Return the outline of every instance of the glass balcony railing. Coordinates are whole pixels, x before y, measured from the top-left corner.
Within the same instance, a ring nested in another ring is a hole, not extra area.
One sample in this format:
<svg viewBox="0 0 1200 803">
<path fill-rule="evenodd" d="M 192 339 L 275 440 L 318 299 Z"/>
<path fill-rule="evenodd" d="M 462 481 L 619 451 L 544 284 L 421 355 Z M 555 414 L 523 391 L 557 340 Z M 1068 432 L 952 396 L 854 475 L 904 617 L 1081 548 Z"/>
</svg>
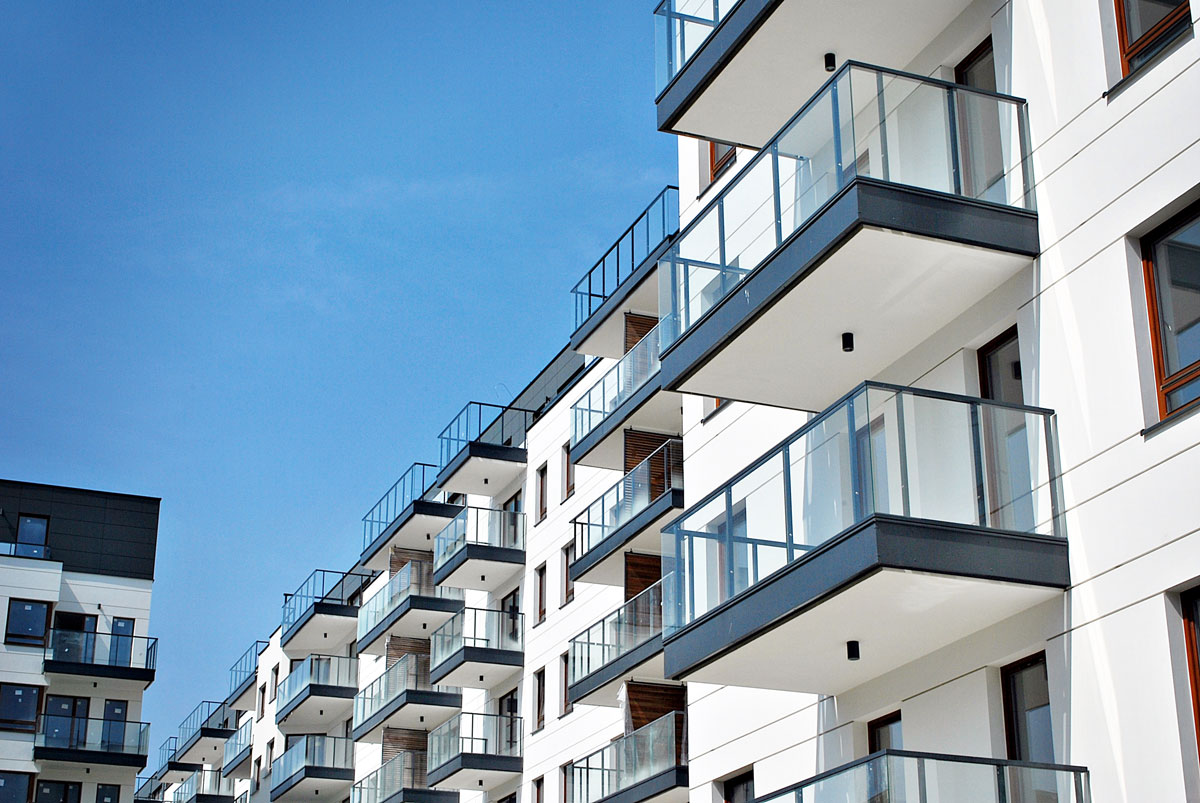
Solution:
<svg viewBox="0 0 1200 803">
<path fill-rule="evenodd" d="M 890 801 L 908 803 L 946 803 L 950 801 L 970 801 L 974 803 L 1011 803 L 1015 801 L 1035 801 L 1039 803 L 1090 803 L 1089 773 L 1085 768 L 992 759 L 924 754 L 907 751 L 888 751 L 872 755 L 818 776 L 781 792 L 759 798 L 758 803 L 871 803 Z"/>
<path fill-rule="evenodd" d="M 44 660 L 85 665 L 142 669 L 155 669 L 156 664 L 157 638 L 121 634 L 86 632 L 58 629 L 52 629 L 44 654 Z"/>
<path fill-rule="evenodd" d="M 258 658 L 262 650 L 267 646 L 268 642 L 258 640 L 244 652 L 230 669 L 230 680 L 229 691 L 231 695 L 250 679 L 256 675 L 258 664 Z"/>
<path fill-rule="evenodd" d="M 655 33 L 656 95 L 660 95 L 696 52 L 726 15 L 741 0 L 662 0 L 655 10 Z"/>
<path fill-rule="evenodd" d="M 353 727 L 357 728 L 408 690 L 434 691 L 456 694 L 462 692 L 458 687 L 432 685 L 429 680 L 430 656 L 409 653 L 404 655 L 394 664 L 357 694 L 354 699 Z"/>
<path fill-rule="evenodd" d="M 422 498 L 432 486 L 437 474 L 437 466 L 418 462 L 412 465 L 395 483 L 363 518 L 364 530 L 363 539 L 364 552 L 378 536 L 385 531 L 414 500 Z"/>
<path fill-rule="evenodd" d="M 848 61 L 686 228 L 663 257 L 658 271 L 662 350 L 674 343 L 854 179 L 861 177 L 1022 209 L 1034 208 L 1026 107 L 1023 100 Z"/>
<path fill-rule="evenodd" d="M 660 322 L 636 344 L 594 385 L 571 408 L 573 447 L 602 423 L 623 403 L 631 397 L 652 377 L 660 371 Z"/>
<path fill-rule="evenodd" d="M 1054 421 L 1051 411 L 917 389 L 866 382 L 664 528 L 664 575 L 673 570 L 675 579 L 664 589 L 664 628 L 667 635 L 791 563 L 805 559 L 816 548 L 876 513 L 1024 533 L 1058 535 Z"/>
<path fill-rule="evenodd" d="M 473 507 L 466 507 L 435 537 L 433 569 L 437 570 L 468 545 L 472 544 L 523 550 L 525 546 L 525 514 L 517 512 Z"/>
<path fill-rule="evenodd" d="M 617 529 L 629 522 L 665 493 L 683 487 L 683 457 L 682 440 L 667 441 L 610 488 L 573 520 L 577 559 L 593 549 Z"/>
<path fill-rule="evenodd" d="M 0 555 L 47 560 L 53 560 L 49 549 L 45 544 L 18 542 L 0 542 Z"/>
<path fill-rule="evenodd" d="M 247 717 L 246 719 L 233 735 L 224 743 L 222 767 L 227 767 L 244 751 L 252 745 L 254 717 Z"/>
<path fill-rule="evenodd" d="M 519 716 L 470 713 L 462 713 L 430 732 L 428 739 L 428 764 L 430 769 L 436 769 L 459 755 L 468 754 L 514 757 L 522 757 L 522 721 Z"/>
<path fill-rule="evenodd" d="M 465 646 L 517 651 L 523 651 L 523 614 L 515 610 L 500 611 L 487 609 L 465 608 L 436 630 L 431 637 L 431 666 L 436 667 Z"/>
<path fill-rule="evenodd" d="M 368 635 L 374 628 L 411 596 L 415 595 L 455 600 L 460 600 L 464 597 L 461 589 L 435 585 L 433 581 L 433 564 L 427 561 L 411 561 L 394 574 L 387 584 L 363 604 L 359 609 L 357 631 L 357 638 L 361 639 Z"/>
<path fill-rule="evenodd" d="M 172 794 L 174 803 L 187 803 L 196 799 L 198 795 L 234 797 L 235 779 L 222 777 L 221 772 L 214 770 L 199 770 L 190 775 L 175 788 Z"/>
<path fill-rule="evenodd" d="M 678 188 L 668 185 L 650 204 L 605 254 L 572 289 L 575 315 L 575 330 L 579 329 L 604 302 L 664 241 L 677 232 L 679 223 Z"/>
<path fill-rule="evenodd" d="M 144 756 L 148 754 L 149 723 L 43 714 L 38 716 L 34 745 L 40 747 Z"/>
<path fill-rule="evenodd" d="M 178 748 L 178 736 L 172 736 L 167 738 L 159 748 L 159 769 L 155 774 L 160 776 L 165 770 L 169 762 L 173 761 Z"/>
<path fill-rule="evenodd" d="M 283 605 L 282 626 L 285 632 L 318 602 L 342 605 L 350 605 L 360 592 L 373 578 L 371 574 L 348 573 L 320 569 L 313 572 L 295 592 L 285 596 L 285 601 Z"/>
<path fill-rule="evenodd" d="M 402 751 L 381 766 L 379 770 L 365 777 L 352 788 L 350 802 L 355 803 L 382 803 L 395 794 L 404 789 L 427 789 L 426 772 L 426 753 L 417 751 Z"/>
<path fill-rule="evenodd" d="M 662 634 L 662 579 L 631 599 L 619 608 L 571 640 L 569 648 L 569 683 L 572 684 L 607 665 L 658 635 Z"/>
<path fill-rule="evenodd" d="M 470 401 L 439 435 L 439 468 L 444 468 L 470 443 L 478 442 L 500 446 L 523 447 L 529 426 L 533 423 L 535 412 L 518 408 Z"/>
<path fill-rule="evenodd" d="M 342 656 L 310 655 L 294 667 L 279 685 L 277 691 L 277 711 L 283 710 L 290 703 L 297 698 L 311 685 L 357 688 L 357 659 Z"/>
<path fill-rule="evenodd" d="M 203 701 L 190 713 L 180 725 L 178 731 L 178 745 L 186 747 L 201 728 L 224 729 L 231 729 L 236 721 L 236 712 L 226 706 L 224 702 Z"/>
<path fill-rule="evenodd" d="M 271 774 L 271 789 L 277 788 L 306 768 L 341 769 L 353 770 L 354 744 L 349 738 L 314 735 L 305 735 L 299 737 L 283 754 L 272 763 Z"/>
<path fill-rule="evenodd" d="M 592 754 L 571 765 L 569 803 L 594 803 L 672 768 L 687 765 L 686 720 L 683 712 L 671 712 L 609 744 Z"/>
</svg>

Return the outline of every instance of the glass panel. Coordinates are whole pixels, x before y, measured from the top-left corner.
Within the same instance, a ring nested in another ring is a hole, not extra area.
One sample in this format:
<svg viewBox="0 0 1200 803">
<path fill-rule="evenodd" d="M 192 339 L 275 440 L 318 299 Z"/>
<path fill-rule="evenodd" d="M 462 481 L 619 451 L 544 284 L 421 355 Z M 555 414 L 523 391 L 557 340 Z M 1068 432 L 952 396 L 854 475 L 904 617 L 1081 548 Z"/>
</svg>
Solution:
<svg viewBox="0 0 1200 803">
<path fill-rule="evenodd" d="M 271 772 L 271 784 L 273 789 L 281 785 L 302 769 L 309 767 L 340 769 L 353 769 L 353 751 L 354 743 L 349 739 L 338 737 L 307 735 L 301 737 L 277 759 L 273 762 Z"/>
<path fill-rule="evenodd" d="M 430 657 L 424 655 L 406 654 L 355 696 L 354 703 L 353 726 L 357 727 L 363 724 L 409 689 L 457 694 L 462 691 L 456 687 L 429 684 Z"/>
<path fill-rule="evenodd" d="M 364 527 L 363 546 L 364 552 L 378 536 L 385 531 L 414 500 L 422 498 L 430 489 L 436 477 L 437 467 L 430 464 L 414 463 L 395 483 L 363 518 Z"/>
<path fill-rule="evenodd" d="M 1028 665 L 1005 673 L 1005 701 L 1010 745 L 1015 754 L 1014 758 L 1025 761 L 1051 763 L 1054 758 L 1051 713 L 1046 663 L 1043 656 Z"/>
<path fill-rule="evenodd" d="M 348 605 L 356 598 L 363 587 L 373 579 L 373 575 L 339 572 L 327 570 L 315 570 L 294 593 L 286 596 L 283 606 L 282 626 L 286 632 L 293 623 L 297 622 L 317 602 L 342 605 Z"/>
<path fill-rule="evenodd" d="M 148 755 L 148 723 L 119 721 L 54 714 L 44 714 L 39 718 L 37 732 L 35 736 L 35 746 L 141 755 Z"/>
<path fill-rule="evenodd" d="M 253 725 L 254 718 L 248 716 L 232 737 L 224 743 L 223 766 L 228 768 L 235 759 L 252 745 Z"/>
<path fill-rule="evenodd" d="M 224 703 L 205 701 L 199 704 L 185 719 L 180 725 L 178 733 L 179 744 L 186 746 L 202 727 L 208 728 L 225 729 L 231 728 L 230 723 L 236 721 L 236 713 L 226 707 Z"/>
<path fill-rule="evenodd" d="M 448 721 L 431 732 L 428 738 L 429 754 L 428 765 L 431 769 L 439 767 L 456 756 L 466 753 L 487 755 L 520 757 L 522 753 L 521 718 L 516 716 L 464 713 Z"/>
<path fill-rule="evenodd" d="M 570 770 L 570 803 L 593 803 L 676 766 L 686 765 L 687 761 L 685 716 L 682 712 L 672 712 L 612 742 L 600 750 L 572 764 Z"/>
<path fill-rule="evenodd" d="M 670 440 L 663 444 L 604 493 L 573 521 L 576 529 L 576 555 L 583 555 L 598 545 L 614 531 L 633 519 L 666 492 L 683 487 L 683 467 L 682 440 Z"/>
<path fill-rule="evenodd" d="M 619 608 L 571 640 L 569 651 L 569 682 L 573 683 L 624 655 L 662 632 L 662 593 L 663 581 L 660 580 L 631 599 Z"/>
<path fill-rule="evenodd" d="M 1132 44 L 1142 37 L 1148 31 L 1163 20 L 1177 8 L 1185 4 L 1188 0 L 1123 0 L 1127 38 L 1127 43 Z"/>
<path fill-rule="evenodd" d="M 532 424 L 533 412 L 523 409 L 470 401 L 439 435 L 439 467 L 445 467 L 470 443 L 476 442 L 505 446 L 520 447 L 524 445 L 528 428 Z"/>
<path fill-rule="evenodd" d="M 335 656 L 310 655 L 294 667 L 289 674 L 278 686 L 276 712 L 281 711 L 292 701 L 298 697 L 311 685 L 357 688 L 357 659 Z"/>
<path fill-rule="evenodd" d="M 376 771 L 355 784 L 351 791 L 351 803 L 380 803 L 404 789 L 419 789 L 426 788 L 426 761 L 424 752 L 408 751 L 401 751 Z"/>
<path fill-rule="evenodd" d="M 660 326 L 656 326 L 636 344 L 577 402 L 572 407 L 572 447 L 603 422 L 660 370 L 659 354 Z"/>
<path fill-rule="evenodd" d="M 255 677 L 258 663 L 258 656 L 267 643 L 263 641 L 256 641 L 235 663 L 230 669 L 230 694 L 236 691 L 242 684 Z"/>
<path fill-rule="evenodd" d="M 502 510 L 466 507 L 435 537 L 433 569 L 441 567 L 468 544 L 482 545 L 515 549 L 525 549 L 525 517 L 523 513 Z"/>
<path fill-rule="evenodd" d="M 466 646 L 519 651 L 523 650 L 523 615 L 514 609 L 504 611 L 470 608 L 465 608 L 436 630 L 431 637 L 431 666 L 437 666 L 456 652 Z"/>
<path fill-rule="evenodd" d="M 1159 326 L 1166 372 L 1169 376 L 1200 360 L 1200 220 L 1195 220 L 1170 234 L 1154 247 L 1155 282 L 1158 289 Z"/>
<path fill-rule="evenodd" d="M 72 663 L 144 669 L 155 669 L 157 639 L 123 634 L 100 633 L 52 629 L 45 654 L 45 659 Z"/>
<path fill-rule="evenodd" d="M 906 396 L 902 401 L 904 424 L 904 462 L 898 467 L 905 472 L 909 507 L 907 511 L 893 506 L 889 513 L 970 525 L 985 524 L 980 515 L 979 465 L 975 445 L 977 437 L 976 411 L 980 408 L 962 402 L 922 396 Z"/>
<path fill-rule="evenodd" d="M 363 639 L 406 600 L 413 595 L 459 600 L 464 597 L 461 589 L 437 585 L 433 581 L 433 564 L 426 561 L 411 561 L 398 570 L 384 587 L 362 604 L 358 612 L 357 639 Z"/>
</svg>

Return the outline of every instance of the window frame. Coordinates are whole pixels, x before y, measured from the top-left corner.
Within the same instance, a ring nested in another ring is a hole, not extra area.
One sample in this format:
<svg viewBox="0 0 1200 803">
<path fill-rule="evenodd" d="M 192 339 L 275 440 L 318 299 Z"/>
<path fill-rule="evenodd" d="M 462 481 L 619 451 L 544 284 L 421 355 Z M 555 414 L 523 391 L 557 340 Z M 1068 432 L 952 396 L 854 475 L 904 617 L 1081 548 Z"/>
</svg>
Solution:
<svg viewBox="0 0 1200 803">
<path fill-rule="evenodd" d="M 731 144 L 707 140 L 708 150 L 708 184 L 710 185 L 718 180 L 736 161 L 737 146 Z M 720 157 L 716 153 L 718 145 L 727 146 L 730 150 Z"/>
<path fill-rule="evenodd" d="M 267 684 L 268 694 L 267 703 L 274 702 L 277 698 L 277 691 L 280 679 L 280 664 L 277 663 L 272 669 L 269 683 Z"/>
<path fill-rule="evenodd" d="M 7 645 L 22 646 L 45 647 L 52 627 L 51 620 L 53 604 L 44 600 L 35 600 L 19 598 L 10 598 L 6 616 L 4 643 Z M 12 623 L 12 612 L 14 604 L 29 604 L 45 606 L 45 614 L 42 631 L 42 635 L 38 638 L 17 633 L 13 633 L 10 628 Z"/>
<path fill-rule="evenodd" d="M 17 528 L 13 547 L 14 555 L 18 557 L 37 558 L 46 558 L 49 538 L 49 525 L 50 517 L 45 515 L 23 513 L 19 512 L 17 518 Z M 21 540 L 22 525 L 24 521 L 33 519 L 40 520 L 43 524 L 43 537 L 41 542 L 25 541 Z M 39 554 L 23 554 L 22 546 L 38 548 Z"/>
<path fill-rule="evenodd" d="M 1180 599 L 1185 630 L 1185 649 L 1189 684 L 1192 700 L 1193 723 L 1196 733 L 1197 745 L 1200 746 L 1200 588 L 1194 588 L 1181 594 Z"/>
<path fill-rule="evenodd" d="M 536 733 L 544 729 L 546 721 L 545 711 L 546 693 L 546 679 L 545 666 L 533 672 L 534 695 L 534 726 L 530 732 Z"/>
<path fill-rule="evenodd" d="M 729 793 L 736 787 L 749 784 L 751 794 L 749 796 L 750 801 L 754 799 L 753 788 L 754 790 L 754 774 L 753 765 L 752 767 L 726 779 L 721 782 L 721 795 L 723 803 L 732 803 L 732 795 Z"/>
<path fill-rule="evenodd" d="M 1025 760 L 1019 757 L 1020 749 L 1017 740 L 1017 724 L 1015 720 L 1016 711 L 1012 701 L 1010 678 L 1014 675 L 1029 668 L 1039 665 L 1045 667 L 1047 675 L 1047 685 L 1049 689 L 1049 667 L 1045 650 L 1033 654 L 1002 667 L 1000 671 L 1003 714 L 1007 759 L 1017 761 Z"/>
<path fill-rule="evenodd" d="M 31 803 L 35 796 L 37 778 L 35 774 L 23 772 L 6 770 L 0 771 L 0 779 L 6 780 L 11 776 L 19 776 L 24 778 L 27 784 L 26 791 L 23 803 Z"/>
<path fill-rule="evenodd" d="M 902 710 L 897 710 L 872 720 L 867 723 L 868 746 L 868 753 L 873 753 L 879 750 L 877 746 L 876 735 L 880 730 L 896 723 L 900 723 L 903 728 Z"/>
<path fill-rule="evenodd" d="M 1126 18 L 1126 4 L 1130 0 L 1114 0 L 1114 7 L 1123 76 L 1128 76 L 1142 65 L 1131 66 L 1132 60 L 1165 43 L 1170 30 L 1185 20 L 1191 23 L 1190 0 L 1184 2 L 1133 42 L 1129 42 Z"/>
<path fill-rule="evenodd" d="M 560 549 L 562 560 L 562 570 L 561 603 L 560 607 L 564 607 L 575 599 L 575 583 L 570 576 L 570 567 L 576 558 L 575 553 L 576 545 L 573 539 Z"/>
<path fill-rule="evenodd" d="M 547 604 L 547 567 L 546 563 L 541 563 L 534 571 L 534 587 L 537 618 L 534 625 L 543 623 L 546 619 L 548 605 Z"/>
<path fill-rule="evenodd" d="M 1200 406 L 1200 397 L 1173 410 L 1168 409 L 1167 396 L 1193 381 L 1200 380 L 1200 359 L 1168 376 L 1162 334 L 1156 265 L 1154 259 L 1154 250 L 1167 236 L 1190 222 L 1200 223 L 1200 201 L 1193 203 L 1142 238 L 1139 243 L 1141 254 L 1152 346 L 1159 420 L 1164 421 Z"/>
<path fill-rule="evenodd" d="M 569 693 L 569 651 L 562 653 L 560 657 L 560 682 L 561 686 L 560 705 L 560 718 L 568 715 L 573 712 L 574 707 L 570 700 Z"/>
<path fill-rule="evenodd" d="M 26 684 L 7 682 L 0 682 L 0 696 L 6 687 L 18 688 L 24 690 L 32 690 L 35 698 L 32 720 L 23 720 L 0 718 L 0 731 L 27 733 L 36 733 L 38 715 L 42 712 L 43 696 L 44 687 Z"/>
<path fill-rule="evenodd" d="M 544 792 L 544 776 L 540 776 L 532 780 L 531 786 L 532 798 L 532 803 L 545 803 Z"/>
<path fill-rule="evenodd" d="M 537 469 L 535 473 L 535 489 L 537 518 L 535 523 L 540 523 L 544 521 L 548 514 L 548 464 L 544 462 Z"/>
<path fill-rule="evenodd" d="M 575 473 L 574 466 L 570 457 L 570 442 L 568 441 L 562 445 L 563 471 L 563 494 L 562 498 L 564 502 L 575 494 Z"/>
</svg>

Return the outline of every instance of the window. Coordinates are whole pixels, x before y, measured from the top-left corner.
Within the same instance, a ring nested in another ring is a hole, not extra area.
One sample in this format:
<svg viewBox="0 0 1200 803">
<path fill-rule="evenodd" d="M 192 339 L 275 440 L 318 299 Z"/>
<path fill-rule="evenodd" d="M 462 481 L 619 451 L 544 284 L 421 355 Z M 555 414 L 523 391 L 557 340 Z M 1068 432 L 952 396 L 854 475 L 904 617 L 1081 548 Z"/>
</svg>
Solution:
<svg viewBox="0 0 1200 803">
<path fill-rule="evenodd" d="M 898 750 L 903 749 L 901 721 L 901 713 L 897 711 L 868 723 L 868 752 L 873 753 L 883 750 L 893 749 Z"/>
<path fill-rule="evenodd" d="M 547 464 L 543 463 L 537 470 L 536 475 L 536 488 L 537 510 L 538 516 L 536 521 L 540 522 L 544 520 L 548 511 L 547 488 Z"/>
<path fill-rule="evenodd" d="M 562 798 L 561 803 L 572 803 L 572 789 L 573 763 L 569 762 L 560 766 L 560 777 L 562 792 Z"/>
<path fill-rule="evenodd" d="M 532 799 L 531 803 L 544 803 L 544 777 L 537 777 L 532 783 Z"/>
<path fill-rule="evenodd" d="M 537 608 L 537 618 L 536 623 L 540 624 L 545 621 L 546 615 L 546 564 L 544 563 L 535 568 L 535 597 Z"/>
<path fill-rule="evenodd" d="M 21 557 L 46 558 L 46 548 L 48 533 L 48 519 L 44 517 L 20 515 L 18 519 L 17 540 L 14 555 Z"/>
<path fill-rule="evenodd" d="M 259 791 L 261 785 L 262 767 L 262 757 L 261 756 L 254 758 L 252 777 L 252 791 L 255 792 Z"/>
<path fill-rule="evenodd" d="M 275 700 L 277 695 L 277 689 L 279 682 L 279 677 L 280 667 L 277 663 L 271 670 L 271 677 L 268 689 L 269 697 L 267 702 L 271 702 Z"/>
<path fill-rule="evenodd" d="M 82 785 L 78 782 L 39 781 L 37 783 L 36 803 L 80 803 Z"/>
<path fill-rule="evenodd" d="M 269 777 L 272 771 L 272 767 L 274 754 L 274 748 L 275 740 L 271 739 L 267 743 L 263 758 L 265 770 L 263 774 L 265 777 Z"/>
<path fill-rule="evenodd" d="M 570 576 L 570 566 L 575 560 L 576 547 L 573 541 L 562 548 L 562 605 L 565 605 L 574 599 L 574 582 Z"/>
<path fill-rule="evenodd" d="M 736 159 L 736 150 L 734 146 L 717 142 L 708 142 L 709 170 L 708 183 L 714 182 Z"/>
<path fill-rule="evenodd" d="M 1193 705 L 1193 711 L 1198 743 L 1200 745 L 1200 645 L 1200 590 L 1192 590 L 1181 597 L 1185 627 L 1185 641 L 1189 676 Z"/>
<path fill-rule="evenodd" d="M 1200 397 L 1200 204 L 1196 204 L 1141 241 L 1149 306 L 1160 414 L 1163 418 L 1193 405 Z"/>
<path fill-rule="evenodd" d="M 120 786 L 113 784 L 97 784 L 96 803 L 120 803 Z"/>
<path fill-rule="evenodd" d="M 722 782 L 724 803 L 751 803 L 754 799 L 754 784 L 753 771 L 751 770 Z"/>
<path fill-rule="evenodd" d="M 258 690 L 256 713 L 256 718 L 260 719 L 264 716 L 266 699 L 266 684 L 261 684 Z"/>
<path fill-rule="evenodd" d="M 1005 726 L 1010 760 L 1052 763 L 1054 759 L 1048 682 L 1045 653 L 1040 653 L 1001 669 L 1004 702 Z"/>
<path fill-rule="evenodd" d="M 10 599 L 6 627 L 5 644 L 44 646 L 49 625 L 50 606 L 46 602 L 15 599 Z"/>
<path fill-rule="evenodd" d="M 545 724 L 545 700 L 546 696 L 545 669 L 544 667 L 533 674 L 535 698 L 535 725 L 533 729 L 534 732 L 541 730 Z"/>
<path fill-rule="evenodd" d="M 985 399 L 1019 405 L 1024 404 L 1022 377 L 1018 332 L 1015 326 L 981 347 L 978 353 L 979 364 L 980 396 Z"/>
<path fill-rule="evenodd" d="M 564 652 L 560 658 L 560 686 L 561 690 L 560 709 L 560 716 L 564 716 L 572 712 L 574 705 L 570 702 L 569 693 L 569 679 L 570 661 L 568 652 Z"/>
<path fill-rule="evenodd" d="M 7 683 L 0 683 L 0 730 L 35 732 L 40 703 L 40 687 Z"/>
<path fill-rule="evenodd" d="M 24 773 L 0 771 L 0 803 L 28 803 L 32 786 L 32 776 Z"/>
<path fill-rule="evenodd" d="M 1188 0 L 1115 0 L 1118 36 L 1121 52 L 1123 73 L 1127 75 L 1148 61 L 1179 32 L 1186 29 L 1190 22 L 1190 11 Z"/>
<path fill-rule="evenodd" d="M 568 442 L 562 446 L 563 476 L 563 497 L 564 501 L 568 498 L 573 495 L 575 488 L 575 472 L 573 464 L 570 457 L 570 443 Z"/>
<path fill-rule="evenodd" d="M 446 504 L 450 505 L 463 506 L 466 504 L 466 498 L 465 494 L 459 493 L 452 493 L 447 495 L 446 500 Z"/>
</svg>

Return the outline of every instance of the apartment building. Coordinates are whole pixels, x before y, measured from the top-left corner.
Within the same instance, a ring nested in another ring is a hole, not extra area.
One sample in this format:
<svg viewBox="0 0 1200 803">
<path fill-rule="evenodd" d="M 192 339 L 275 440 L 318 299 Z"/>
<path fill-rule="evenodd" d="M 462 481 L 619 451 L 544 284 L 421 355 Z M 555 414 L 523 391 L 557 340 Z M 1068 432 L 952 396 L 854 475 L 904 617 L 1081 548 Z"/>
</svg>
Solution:
<svg viewBox="0 0 1200 803">
<path fill-rule="evenodd" d="M 184 803 L 192 798 L 511 803 L 802 803 L 1200 800 L 1200 661 L 1197 656 L 1200 400 L 1200 50 L 1189 3 L 1175 0 L 968 0 L 820 3 L 810 0 L 664 0 L 655 8 L 658 129 L 679 135 L 679 181 L 656 196 L 571 291 L 576 323 L 567 345 L 507 407 L 471 402 L 439 433 L 437 463 L 414 463 L 365 516 L 361 558 L 345 571 L 317 571 L 285 599 L 279 630 L 252 646 L 232 669 L 228 697 L 203 704 L 168 745 L 140 797 Z"/>
<path fill-rule="evenodd" d="M 148 763 L 148 725 L 141 721 L 142 695 L 156 675 L 157 639 L 148 636 L 160 499 L 7 480 L 0 480 L 0 602 L 5 618 L 3 643 L 0 647 L 0 799 L 6 803 L 128 803 L 134 799 L 136 774 Z"/>
</svg>

